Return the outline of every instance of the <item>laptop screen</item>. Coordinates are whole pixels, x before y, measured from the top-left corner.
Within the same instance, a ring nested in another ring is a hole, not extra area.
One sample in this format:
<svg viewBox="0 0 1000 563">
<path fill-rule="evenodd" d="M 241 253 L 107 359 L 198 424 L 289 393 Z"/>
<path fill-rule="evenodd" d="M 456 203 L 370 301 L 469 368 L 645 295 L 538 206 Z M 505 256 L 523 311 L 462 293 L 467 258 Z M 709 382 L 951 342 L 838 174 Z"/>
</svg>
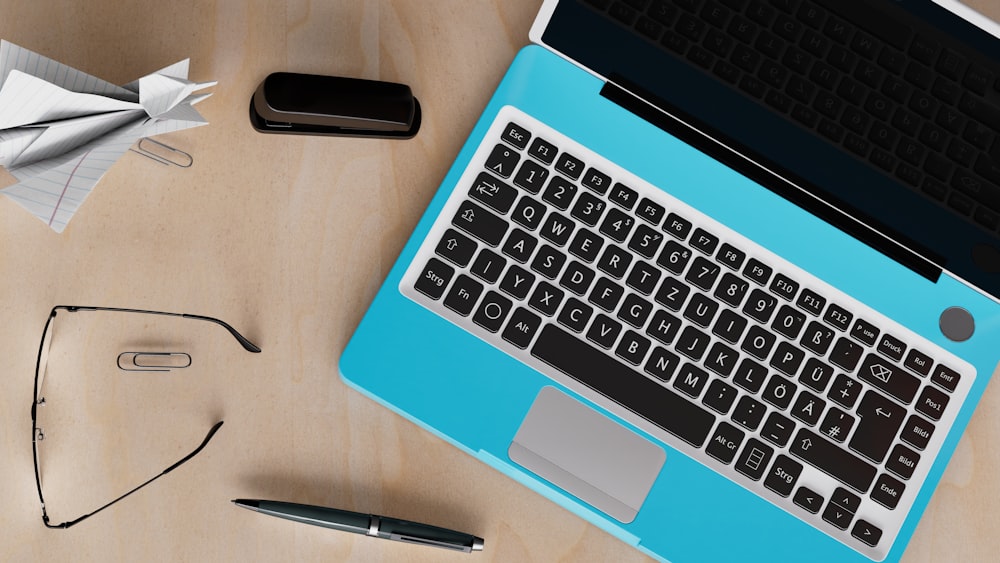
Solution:
<svg viewBox="0 0 1000 563">
<path fill-rule="evenodd" d="M 934 281 L 943 269 L 1000 300 L 1000 163 L 1000 44 L 1000 40 L 932 0 L 878 1 L 792 0 L 766 3 L 741 0 L 633 3 L 576 0 L 558 2 L 541 38 L 543 43 L 615 84 L 609 94 L 625 106 L 633 99 L 636 112 L 652 103 L 662 111 L 651 120 Z M 971 18 L 980 15 L 960 4 L 956 10 Z"/>
</svg>

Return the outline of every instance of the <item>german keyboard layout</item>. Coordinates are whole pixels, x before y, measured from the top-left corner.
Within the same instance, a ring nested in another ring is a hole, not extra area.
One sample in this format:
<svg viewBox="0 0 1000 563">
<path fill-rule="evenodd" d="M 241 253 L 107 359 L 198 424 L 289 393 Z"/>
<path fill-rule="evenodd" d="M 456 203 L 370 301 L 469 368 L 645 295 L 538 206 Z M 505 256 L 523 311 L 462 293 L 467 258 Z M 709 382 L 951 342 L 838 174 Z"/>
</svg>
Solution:
<svg viewBox="0 0 1000 563">
<path fill-rule="evenodd" d="M 517 109 L 503 107 L 400 281 L 400 290 L 410 298 L 811 525 L 876 561 L 885 558 L 976 375 L 971 365 Z"/>
</svg>

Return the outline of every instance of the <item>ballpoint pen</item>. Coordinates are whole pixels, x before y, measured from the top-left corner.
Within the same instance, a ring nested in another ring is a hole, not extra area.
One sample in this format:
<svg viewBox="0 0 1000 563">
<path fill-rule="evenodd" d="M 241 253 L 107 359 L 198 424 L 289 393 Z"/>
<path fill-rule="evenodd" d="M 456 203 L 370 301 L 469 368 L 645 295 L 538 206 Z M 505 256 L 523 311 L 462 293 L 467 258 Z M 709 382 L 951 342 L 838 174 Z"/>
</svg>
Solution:
<svg viewBox="0 0 1000 563">
<path fill-rule="evenodd" d="M 473 535 L 415 522 L 337 509 L 278 501 L 242 499 L 234 499 L 233 503 L 240 507 L 265 514 L 298 522 L 385 539 L 430 546 L 465 552 L 480 551 L 484 548 L 484 540 Z"/>
</svg>

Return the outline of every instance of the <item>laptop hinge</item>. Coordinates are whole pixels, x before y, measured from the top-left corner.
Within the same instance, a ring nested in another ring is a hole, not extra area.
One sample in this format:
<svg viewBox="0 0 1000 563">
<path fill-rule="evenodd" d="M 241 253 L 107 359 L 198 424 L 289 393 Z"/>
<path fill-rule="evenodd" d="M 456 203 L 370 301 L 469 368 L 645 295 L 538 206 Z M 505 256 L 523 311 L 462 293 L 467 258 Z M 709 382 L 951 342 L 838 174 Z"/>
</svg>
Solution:
<svg viewBox="0 0 1000 563">
<path fill-rule="evenodd" d="M 600 91 L 601 95 L 657 127 L 678 138 L 848 234 L 932 282 L 936 283 L 942 272 L 943 259 L 928 250 L 914 251 L 919 245 L 906 239 L 844 202 L 828 202 L 814 195 L 819 189 L 811 186 L 805 179 L 793 174 L 749 151 L 747 157 L 717 139 L 725 138 L 714 130 L 710 134 L 692 124 L 697 122 L 684 112 L 618 76 L 612 76 Z M 884 232 L 890 232 L 895 239 L 890 238 L 869 225 L 878 225 Z M 905 240 L 905 246 L 898 241 Z"/>
</svg>

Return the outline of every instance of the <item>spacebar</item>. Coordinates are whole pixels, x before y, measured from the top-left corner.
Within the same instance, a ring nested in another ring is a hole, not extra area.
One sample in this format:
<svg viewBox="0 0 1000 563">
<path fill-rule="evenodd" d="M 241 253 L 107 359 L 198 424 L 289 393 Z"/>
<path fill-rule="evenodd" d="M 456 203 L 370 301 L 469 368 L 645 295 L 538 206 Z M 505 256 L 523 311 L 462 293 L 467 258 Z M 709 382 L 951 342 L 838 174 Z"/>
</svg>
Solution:
<svg viewBox="0 0 1000 563">
<path fill-rule="evenodd" d="M 542 330 L 530 353 L 537 358 L 679 438 L 697 447 L 701 447 L 714 426 L 715 416 L 698 406 L 568 333 L 555 325 L 548 324 Z"/>
</svg>

